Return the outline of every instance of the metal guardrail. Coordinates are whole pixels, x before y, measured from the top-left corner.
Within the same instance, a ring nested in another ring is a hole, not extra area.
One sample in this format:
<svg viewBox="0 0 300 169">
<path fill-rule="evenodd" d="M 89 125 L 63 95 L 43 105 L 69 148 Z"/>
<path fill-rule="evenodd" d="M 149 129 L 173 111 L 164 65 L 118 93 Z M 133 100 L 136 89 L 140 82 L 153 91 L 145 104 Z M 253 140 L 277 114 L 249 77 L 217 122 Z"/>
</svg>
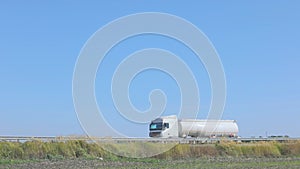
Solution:
<svg viewBox="0 0 300 169">
<path fill-rule="evenodd" d="M 191 144 L 210 143 L 214 143 L 222 141 L 248 142 L 275 141 L 283 142 L 287 141 L 291 141 L 300 140 L 300 138 L 277 137 L 267 138 L 115 138 L 101 137 L 103 138 L 97 137 L 91 138 L 83 136 L 57 136 L 59 137 L 51 136 L 0 136 L 0 141 L 19 142 L 33 141 L 36 140 L 47 142 L 61 142 L 73 140 L 81 140 L 91 142 L 95 141 L 96 142 L 105 142 L 121 143 L 128 142 L 151 142 L 170 143 Z"/>
</svg>

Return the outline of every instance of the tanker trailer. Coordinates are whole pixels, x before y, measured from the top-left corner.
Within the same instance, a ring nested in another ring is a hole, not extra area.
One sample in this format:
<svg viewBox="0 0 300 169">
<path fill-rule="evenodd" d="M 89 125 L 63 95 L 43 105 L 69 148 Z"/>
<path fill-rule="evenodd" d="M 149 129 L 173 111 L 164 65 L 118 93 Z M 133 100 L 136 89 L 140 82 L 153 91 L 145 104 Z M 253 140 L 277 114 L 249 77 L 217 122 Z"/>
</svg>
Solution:
<svg viewBox="0 0 300 169">
<path fill-rule="evenodd" d="M 238 128 L 237 124 L 235 120 L 212 120 L 202 119 L 204 120 L 196 119 L 184 119 L 178 120 L 176 116 L 172 115 L 173 116 L 168 116 L 160 117 L 154 120 L 152 120 L 149 126 L 149 136 L 152 137 L 170 138 L 173 137 L 181 137 L 185 138 L 189 136 L 192 137 L 237 137 L 238 132 Z"/>
</svg>

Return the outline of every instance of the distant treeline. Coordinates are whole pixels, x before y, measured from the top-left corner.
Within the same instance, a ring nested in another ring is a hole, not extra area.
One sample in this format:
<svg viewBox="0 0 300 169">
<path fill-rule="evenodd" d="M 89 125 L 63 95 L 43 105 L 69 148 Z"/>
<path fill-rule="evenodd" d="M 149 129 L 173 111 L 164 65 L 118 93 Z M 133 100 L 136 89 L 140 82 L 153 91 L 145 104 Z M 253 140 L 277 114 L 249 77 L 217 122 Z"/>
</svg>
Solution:
<svg viewBox="0 0 300 169">
<path fill-rule="evenodd" d="M 159 159 L 174 159 L 187 158 L 210 157 L 218 157 L 222 156 L 227 157 L 271 157 L 294 156 L 300 156 L 300 141 L 291 141 L 287 142 L 266 142 L 246 143 L 224 142 L 213 144 L 201 144 L 197 145 L 187 144 L 179 144 L 168 151 L 153 157 Z M 17 142 L 0 142 L 0 159 L 55 159 L 78 158 L 90 158 L 117 159 L 122 158 L 104 150 L 102 147 L 95 143 L 88 143 L 84 141 L 77 140 L 71 140 L 73 141 L 59 142 L 28 141 L 23 143 Z M 127 148 L 129 149 L 135 144 L 128 144 Z M 158 145 L 163 143 L 154 143 Z M 113 144 L 109 146 L 114 146 Z"/>
</svg>

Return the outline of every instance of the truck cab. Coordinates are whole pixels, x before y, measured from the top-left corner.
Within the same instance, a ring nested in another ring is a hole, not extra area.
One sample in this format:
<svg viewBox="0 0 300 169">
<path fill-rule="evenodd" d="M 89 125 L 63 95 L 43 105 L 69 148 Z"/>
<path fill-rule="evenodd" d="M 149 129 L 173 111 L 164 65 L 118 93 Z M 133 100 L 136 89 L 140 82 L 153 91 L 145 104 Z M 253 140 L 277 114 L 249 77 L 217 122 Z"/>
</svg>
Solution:
<svg viewBox="0 0 300 169">
<path fill-rule="evenodd" d="M 165 116 L 167 117 L 163 117 L 157 118 L 150 123 L 149 128 L 149 137 L 156 137 L 165 138 L 178 137 L 178 121 L 176 116 Z"/>
</svg>

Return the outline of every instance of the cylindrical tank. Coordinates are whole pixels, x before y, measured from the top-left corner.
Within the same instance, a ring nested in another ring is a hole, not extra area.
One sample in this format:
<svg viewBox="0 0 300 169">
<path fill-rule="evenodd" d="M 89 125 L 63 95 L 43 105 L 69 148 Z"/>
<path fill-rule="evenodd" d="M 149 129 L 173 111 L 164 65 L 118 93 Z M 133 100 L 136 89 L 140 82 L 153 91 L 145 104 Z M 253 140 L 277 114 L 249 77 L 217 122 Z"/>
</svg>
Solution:
<svg viewBox="0 0 300 169">
<path fill-rule="evenodd" d="M 189 136 L 194 137 L 218 137 L 222 136 L 229 137 L 236 137 L 238 133 L 238 128 L 237 124 L 235 120 L 204 120 L 186 119 L 182 119 L 184 120 L 179 120 L 179 136 L 181 137 L 185 137 Z"/>
</svg>

